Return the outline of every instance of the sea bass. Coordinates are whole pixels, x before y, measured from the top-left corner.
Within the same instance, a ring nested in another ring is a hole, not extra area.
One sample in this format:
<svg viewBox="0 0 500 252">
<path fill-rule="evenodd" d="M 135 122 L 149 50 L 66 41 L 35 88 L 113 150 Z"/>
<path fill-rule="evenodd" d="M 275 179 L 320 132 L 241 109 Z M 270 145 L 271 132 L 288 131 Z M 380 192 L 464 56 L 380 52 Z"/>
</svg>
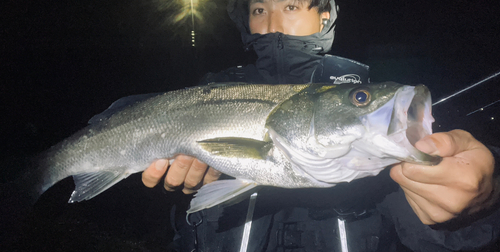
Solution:
<svg viewBox="0 0 500 252">
<path fill-rule="evenodd" d="M 432 133 L 431 94 L 425 86 L 409 86 L 388 82 L 368 85 L 328 85 L 324 84 L 278 85 L 225 84 L 202 86 L 158 94 L 121 98 L 106 111 L 92 118 L 88 126 L 45 152 L 38 163 L 35 198 L 57 182 L 72 175 L 76 186 L 68 202 L 87 200 L 92 198 L 131 174 L 142 171 L 158 158 L 173 158 L 180 153 L 193 156 L 235 179 L 217 181 L 203 186 L 192 201 L 189 212 L 194 212 L 220 204 L 234 201 L 261 186 L 271 186 L 289 188 L 318 187 L 331 187 L 339 183 L 377 174 L 387 166 L 403 161 L 431 165 L 438 164 L 442 158 L 421 153 L 412 145 L 423 137 Z"/>
</svg>

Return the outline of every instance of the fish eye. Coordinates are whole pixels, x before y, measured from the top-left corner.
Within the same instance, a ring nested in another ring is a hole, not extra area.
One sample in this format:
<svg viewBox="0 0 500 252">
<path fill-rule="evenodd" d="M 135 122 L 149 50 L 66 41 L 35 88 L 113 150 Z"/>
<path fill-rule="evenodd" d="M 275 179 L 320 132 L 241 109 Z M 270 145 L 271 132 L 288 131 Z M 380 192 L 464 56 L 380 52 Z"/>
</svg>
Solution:
<svg viewBox="0 0 500 252">
<path fill-rule="evenodd" d="M 352 90 L 349 96 L 351 103 L 357 107 L 362 107 L 366 106 L 370 103 L 371 99 L 371 95 L 368 89 L 366 88 L 359 88 Z"/>
</svg>

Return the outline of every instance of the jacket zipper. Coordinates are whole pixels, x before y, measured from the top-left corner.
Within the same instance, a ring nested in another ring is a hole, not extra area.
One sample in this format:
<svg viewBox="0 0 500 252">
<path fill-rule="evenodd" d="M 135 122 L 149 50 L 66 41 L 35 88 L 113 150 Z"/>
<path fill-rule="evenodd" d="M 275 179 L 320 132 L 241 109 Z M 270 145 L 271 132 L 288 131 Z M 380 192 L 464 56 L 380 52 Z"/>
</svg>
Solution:
<svg viewBox="0 0 500 252">
<path fill-rule="evenodd" d="M 284 77 L 285 76 L 284 55 L 284 47 L 281 33 L 278 34 L 277 57 L 277 64 L 278 78 L 279 84 L 285 84 L 284 82 L 286 81 Z"/>
</svg>

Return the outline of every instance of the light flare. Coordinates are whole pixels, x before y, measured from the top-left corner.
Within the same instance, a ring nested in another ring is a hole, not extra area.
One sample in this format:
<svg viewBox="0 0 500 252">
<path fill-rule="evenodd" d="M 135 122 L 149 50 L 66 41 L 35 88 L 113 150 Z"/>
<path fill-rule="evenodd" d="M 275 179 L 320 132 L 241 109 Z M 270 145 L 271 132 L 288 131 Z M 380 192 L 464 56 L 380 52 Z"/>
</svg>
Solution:
<svg viewBox="0 0 500 252">
<path fill-rule="evenodd" d="M 166 30 L 170 33 L 169 39 L 175 40 L 179 38 L 189 43 L 184 43 L 188 46 L 195 46 L 195 36 L 205 35 L 212 36 L 215 30 L 220 29 L 222 22 L 227 22 L 226 18 L 225 8 L 220 7 L 226 4 L 225 0 L 149 0 L 151 6 L 154 10 L 151 20 L 157 25 L 159 29 Z M 196 40 L 196 47 L 203 47 L 203 44 Z M 221 39 L 215 36 L 214 39 Z"/>
<path fill-rule="evenodd" d="M 204 20 L 203 19 L 202 13 L 198 11 L 198 9 L 200 5 L 200 0 L 179 0 L 179 5 L 182 6 L 181 11 L 176 14 L 172 20 L 173 23 L 177 23 L 182 21 L 186 18 L 191 18 L 193 22 L 195 17 L 200 21 Z"/>
<path fill-rule="evenodd" d="M 203 19 L 202 13 L 198 11 L 198 7 L 200 6 L 200 0 L 179 0 L 179 5 L 182 6 L 181 10 L 173 17 L 172 22 L 173 24 L 178 23 L 185 20 L 189 18 L 191 19 L 191 44 L 194 48 L 195 46 L 195 18 L 201 22 Z"/>
</svg>

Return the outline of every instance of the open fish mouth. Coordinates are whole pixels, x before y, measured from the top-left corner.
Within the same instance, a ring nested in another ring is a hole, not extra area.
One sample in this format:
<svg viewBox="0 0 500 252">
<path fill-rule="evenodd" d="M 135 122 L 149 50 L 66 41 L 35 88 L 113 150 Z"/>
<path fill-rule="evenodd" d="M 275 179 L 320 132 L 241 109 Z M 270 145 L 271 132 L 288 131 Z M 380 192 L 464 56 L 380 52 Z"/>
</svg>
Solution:
<svg viewBox="0 0 500 252">
<path fill-rule="evenodd" d="M 387 137 L 399 146 L 406 150 L 408 155 L 397 156 L 398 160 L 409 162 L 428 165 L 436 165 L 443 159 L 438 156 L 432 156 L 422 152 L 415 148 L 415 143 L 426 136 L 432 134 L 432 124 L 435 120 L 432 116 L 432 108 L 431 95 L 426 86 L 422 85 L 416 86 L 405 86 L 400 88 L 396 93 L 394 98 L 394 104 L 390 122 L 387 132 Z"/>
</svg>

